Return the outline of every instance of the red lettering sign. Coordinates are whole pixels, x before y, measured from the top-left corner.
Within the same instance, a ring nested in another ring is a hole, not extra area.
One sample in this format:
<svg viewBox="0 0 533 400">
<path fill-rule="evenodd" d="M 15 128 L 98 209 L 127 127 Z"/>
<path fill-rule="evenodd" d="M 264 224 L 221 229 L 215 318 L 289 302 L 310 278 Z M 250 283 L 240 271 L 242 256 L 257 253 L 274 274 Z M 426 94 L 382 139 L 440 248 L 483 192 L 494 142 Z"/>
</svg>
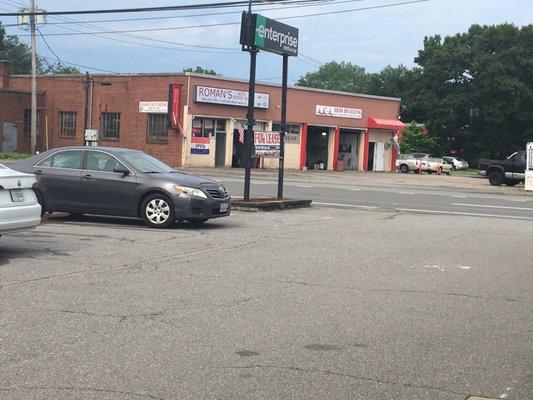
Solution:
<svg viewBox="0 0 533 400">
<path fill-rule="evenodd" d="M 176 130 L 180 130 L 180 104 L 181 84 L 169 84 L 169 113 L 170 129 Z"/>
</svg>

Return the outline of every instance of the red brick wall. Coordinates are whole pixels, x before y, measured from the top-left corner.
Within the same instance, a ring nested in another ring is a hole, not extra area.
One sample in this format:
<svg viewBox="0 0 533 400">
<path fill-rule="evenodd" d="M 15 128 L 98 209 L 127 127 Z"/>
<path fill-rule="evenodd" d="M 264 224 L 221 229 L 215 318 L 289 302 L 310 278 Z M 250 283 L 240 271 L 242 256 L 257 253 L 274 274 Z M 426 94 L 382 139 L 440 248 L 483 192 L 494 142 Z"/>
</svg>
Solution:
<svg viewBox="0 0 533 400">
<path fill-rule="evenodd" d="M 101 112 L 120 112 L 120 138 L 116 140 L 104 140 L 100 134 L 100 146 L 116 146 L 142 150 L 159 158 L 171 165 L 177 167 L 181 166 L 183 136 L 176 131 L 168 130 L 168 143 L 164 144 L 156 143 L 148 143 L 147 138 L 147 130 L 148 114 L 139 112 L 139 101 L 168 101 L 168 84 L 173 83 L 183 83 L 187 80 L 182 76 L 93 76 L 92 116 L 89 128 L 101 130 Z M 84 145 L 85 115 L 85 97 L 86 89 L 84 76 L 38 77 L 38 89 L 46 92 L 46 104 L 49 121 L 50 147 L 57 147 L 79 145 Z M 59 138 L 59 111 L 76 111 L 76 138 Z M 28 88 L 30 84 L 29 77 L 11 76 L 11 87 Z M 183 90 L 183 101 L 185 101 L 186 91 Z"/>
<path fill-rule="evenodd" d="M 17 152 L 31 152 L 30 136 L 24 136 L 24 111 L 31 108 L 31 94 L 29 93 L 5 90 L 0 90 L 0 137 L 3 143 L 3 128 L 4 122 L 8 122 L 15 123 L 17 128 Z M 37 149 L 43 149 L 45 140 L 44 139 L 45 130 L 44 113 L 42 108 L 44 105 L 44 94 L 38 94 L 38 107 L 42 109 L 38 113 L 39 119 L 38 127 L 40 128 L 37 133 Z M 0 150 L 2 150 L 1 142 L 0 144 Z"/>
</svg>

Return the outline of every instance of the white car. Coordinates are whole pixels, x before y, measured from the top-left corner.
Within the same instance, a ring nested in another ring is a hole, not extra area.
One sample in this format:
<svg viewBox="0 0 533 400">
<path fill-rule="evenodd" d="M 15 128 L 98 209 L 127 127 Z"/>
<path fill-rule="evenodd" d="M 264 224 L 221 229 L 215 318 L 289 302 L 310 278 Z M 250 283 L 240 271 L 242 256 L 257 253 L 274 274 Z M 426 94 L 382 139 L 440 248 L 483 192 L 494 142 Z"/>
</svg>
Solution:
<svg viewBox="0 0 533 400">
<path fill-rule="evenodd" d="M 448 175 L 452 173 L 453 169 L 451 164 L 441 158 L 435 157 L 428 157 L 423 160 L 427 163 L 427 168 L 424 170 L 429 174 L 433 173 L 437 173 L 441 174 L 444 173 Z"/>
<path fill-rule="evenodd" d="M 418 172 L 420 165 L 420 160 L 411 154 L 404 154 L 397 157 L 396 162 L 396 169 L 401 171 L 402 173 L 406 173 L 410 171 Z"/>
<path fill-rule="evenodd" d="M 447 157 L 443 157 L 443 159 L 452 165 L 455 170 L 465 169 L 469 168 L 469 166 L 468 162 L 463 159 L 459 157 L 451 156 L 445 156 Z"/>
<path fill-rule="evenodd" d="M 15 171 L 0 164 L 0 235 L 34 228 L 41 222 L 41 207 L 33 190 L 33 186 L 36 182 L 35 176 Z"/>
</svg>

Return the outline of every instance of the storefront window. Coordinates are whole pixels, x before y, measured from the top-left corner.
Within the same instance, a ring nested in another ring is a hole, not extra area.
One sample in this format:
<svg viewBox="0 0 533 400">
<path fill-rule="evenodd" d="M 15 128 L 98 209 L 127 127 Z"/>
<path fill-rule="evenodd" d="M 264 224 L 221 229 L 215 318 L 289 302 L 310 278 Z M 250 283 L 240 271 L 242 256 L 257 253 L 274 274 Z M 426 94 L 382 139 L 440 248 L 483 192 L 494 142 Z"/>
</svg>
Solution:
<svg viewBox="0 0 533 400">
<path fill-rule="evenodd" d="M 300 142 L 300 124 L 292 123 L 287 123 L 287 131 L 285 137 L 285 142 L 288 143 L 299 144 Z M 281 124 L 278 122 L 274 122 L 272 130 L 276 132 L 277 132 L 281 131 Z"/>
<path fill-rule="evenodd" d="M 225 132 L 226 128 L 226 120 L 222 119 L 207 118 L 201 117 L 194 117 L 192 125 L 192 137 L 203 137 L 205 138 L 214 137 L 216 127 L 216 132 Z"/>
</svg>

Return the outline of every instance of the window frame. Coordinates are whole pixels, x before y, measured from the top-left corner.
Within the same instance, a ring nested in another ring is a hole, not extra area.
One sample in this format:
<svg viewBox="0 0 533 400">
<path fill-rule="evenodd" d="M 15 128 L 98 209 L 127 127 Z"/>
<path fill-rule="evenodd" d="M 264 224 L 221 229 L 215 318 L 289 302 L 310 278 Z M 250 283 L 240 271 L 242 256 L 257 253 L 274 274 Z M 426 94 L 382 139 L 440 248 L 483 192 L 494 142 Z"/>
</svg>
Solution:
<svg viewBox="0 0 533 400">
<path fill-rule="evenodd" d="M 107 171 L 88 169 L 87 166 L 87 160 L 91 152 L 92 153 L 97 153 L 104 154 L 113 158 L 121 165 L 129 171 L 130 175 L 134 175 L 133 171 L 122 161 L 119 159 L 114 155 L 108 152 L 101 150 L 95 150 L 92 149 L 88 150 L 84 150 L 85 153 L 83 157 L 82 169 L 85 170 L 94 172 L 105 173 L 111 173 L 116 174 L 116 172 L 112 171 Z"/>
<path fill-rule="evenodd" d="M 85 149 L 67 149 L 65 150 L 58 151 L 42 159 L 35 164 L 34 167 L 49 168 L 61 169 L 76 170 L 82 170 L 85 165 Z M 55 156 L 67 152 L 74 152 L 81 153 L 80 159 L 80 163 L 78 168 L 66 168 L 55 166 L 53 164 Z M 50 159 L 50 165 L 43 165 L 41 164 Z"/>
<path fill-rule="evenodd" d="M 290 144 L 300 144 L 301 138 L 301 124 L 297 123 L 286 122 L 286 125 L 288 129 L 285 135 L 285 143 Z M 281 122 L 277 121 L 275 121 L 272 125 L 272 129 L 274 132 L 278 130 L 274 129 L 274 128 L 277 124 L 279 127 L 279 131 L 281 131 Z M 293 128 L 297 128 L 298 132 L 293 132 L 292 130 Z"/>
<path fill-rule="evenodd" d="M 168 143 L 168 133 L 169 127 L 168 129 L 169 123 L 168 114 L 156 113 L 147 113 L 147 120 L 146 137 L 147 143 L 159 143 L 164 144 Z M 152 117 L 164 117 L 164 127 L 163 134 L 155 135 L 151 134 L 150 127 L 150 121 Z"/>
<path fill-rule="evenodd" d="M 193 118 L 191 130 L 191 136 L 194 138 L 215 138 L 217 133 L 221 132 L 226 133 L 227 131 L 227 124 L 228 118 L 205 117 L 201 116 L 194 116 Z M 213 123 L 211 128 L 206 128 L 205 120 L 211 120 Z M 200 120 L 200 127 L 194 127 L 194 122 Z M 218 129 L 219 123 L 223 123 L 225 129 Z M 196 129 L 200 129 L 200 133 L 199 135 L 193 132 Z"/>
<path fill-rule="evenodd" d="M 101 140 L 108 141 L 120 141 L 121 116 L 121 112 L 101 112 L 101 120 L 100 124 L 101 128 Z M 106 128 L 110 127 L 107 123 L 107 117 L 115 114 L 116 118 L 111 122 L 117 123 L 116 132 L 116 137 L 106 136 Z"/>
<path fill-rule="evenodd" d="M 76 138 L 77 128 L 77 111 L 58 111 L 58 138 Z M 74 126 L 63 126 L 62 123 L 65 120 L 61 117 L 68 115 L 73 116 Z M 64 133 L 66 129 L 71 133 Z"/>
</svg>

